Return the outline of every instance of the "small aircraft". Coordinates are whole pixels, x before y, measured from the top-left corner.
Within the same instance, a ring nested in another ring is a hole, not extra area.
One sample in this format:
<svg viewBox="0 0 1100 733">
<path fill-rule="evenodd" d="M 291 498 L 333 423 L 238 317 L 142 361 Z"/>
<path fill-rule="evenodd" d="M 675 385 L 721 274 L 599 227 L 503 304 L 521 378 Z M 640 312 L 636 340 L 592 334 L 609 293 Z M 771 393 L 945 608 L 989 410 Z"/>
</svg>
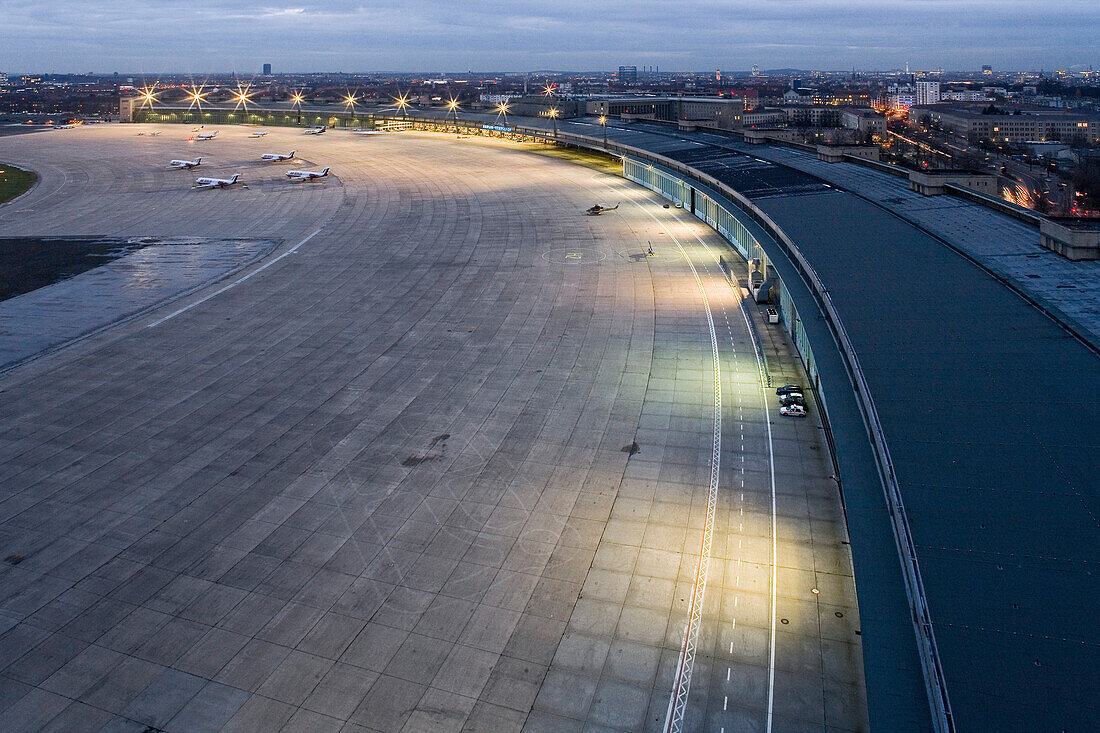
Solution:
<svg viewBox="0 0 1100 733">
<path fill-rule="evenodd" d="M 192 161 L 186 160 L 174 160 L 170 161 L 170 166 L 175 168 L 186 169 L 190 169 L 197 167 L 201 164 L 202 157 L 201 156 Z"/>
<path fill-rule="evenodd" d="M 377 130 L 372 130 L 352 129 L 353 134 L 362 135 L 381 135 L 386 134 L 385 131 Z"/>
<path fill-rule="evenodd" d="M 249 137 L 254 138 L 259 138 L 267 135 L 269 131 L 263 130 L 258 131 L 254 131 L 250 133 Z"/>
<path fill-rule="evenodd" d="M 292 159 L 296 154 L 296 149 L 287 154 L 267 153 L 261 155 L 260 157 L 262 161 L 277 162 Z"/>
<path fill-rule="evenodd" d="M 584 211 L 585 215 L 592 216 L 598 216 L 607 211 L 611 211 L 616 209 L 620 206 L 618 202 L 614 207 L 605 207 L 599 204 L 596 204 Z"/>
<path fill-rule="evenodd" d="M 305 134 L 315 135 L 324 133 L 326 129 L 324 126 L 320 126 L 316 127 L 310 127 L 305 129 Z"/>
<path fill-rule="evenodd" d="M 137 135 L 140 136 L 149 136 L 153 137 L 161 135 L 163 131 L 152 131 L 148 132 L 138 132 Z"/>
<path fill-rule="evenodd" d="M 328 176 L 330 168 L 326 167 L 319 171 L 314 171 L 292 170 L 287 172 L 286 176 L 293 180 L 306 181 L 310 181 Z"/>
<path fill-rule="evenodd" d="M 217 137 L 218 132 L 216 129 L 214 132 L 206 134 L 199 134 L 194 137 L 195 140 L 203 141 L 204 140 L 211 140 Z"/>
<path fill-rule="evenodd" d="M 222 188 L 234 185 L 238 182 L 239 174 L 234 174 L 231 178 L 226 179 L 211 177 L 201 177 L 195 180 L 194 188 Z"/>
<path fill-rule="evenodd" d="M 72 129 L 78 126 L 78 123 L 72 122 L 62 124 L 58 123 L 53 125 L 53 129 Z"/>
</svg>

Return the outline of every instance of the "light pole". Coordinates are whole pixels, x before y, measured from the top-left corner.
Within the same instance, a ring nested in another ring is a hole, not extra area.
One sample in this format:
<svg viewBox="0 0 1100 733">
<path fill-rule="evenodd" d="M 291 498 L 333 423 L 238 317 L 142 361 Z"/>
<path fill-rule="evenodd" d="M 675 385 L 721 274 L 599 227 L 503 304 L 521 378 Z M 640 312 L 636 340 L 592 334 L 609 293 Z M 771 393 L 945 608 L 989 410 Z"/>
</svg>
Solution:
<svg viewBox="0 0 1100 733">
<path fill-rule="evenodd" d="M 505 102 L 501 102 L 498 106 L 498 116 L 503 114 L 505 127 L 507 124 L 507 116 L 508 106 Z"/>
<path fill-rule="evenodd" d="M 457 112 L 458 104 L 457 100 L 452 98 L 448 103 L 448 108 L 452 113 L 455 127 L 456 135 L 459 133 L 457 119 Z"/>
<path fill-rule="evenodd" d="M 556 121 L 559 115 L 559 110 L 556 108 L 551 108 L 548 113 L 551 118 L 553 122 L 553 134 L 556 141 L 558 134 L 557 129 L 557 125 Z"/>
<path fill-rule="evenodd" d="M 606 149 L 607 146 L 607 127 L 606 125 L 607 119 L 606 115 L 601 115 L 599 118 L 599 122 L 603 128 L 603 142 Z"/>
<path fill-rule="evenodd" d="M 300 125 L 301 119 L 301 105 L 303 97 L 301 93 L 296 92 L 292 95 L 291 99 L 295 106 L 297 111 L 297 120 L 296 124 Z"/>
<path fill-rule="evenodd" d="M 397 105 L 401 109 L 403 119 L 406 123 L 408 120 L 406 110 L 408 103 L 407 97 L 401 96 L 395 100 Z"/>
</svg>

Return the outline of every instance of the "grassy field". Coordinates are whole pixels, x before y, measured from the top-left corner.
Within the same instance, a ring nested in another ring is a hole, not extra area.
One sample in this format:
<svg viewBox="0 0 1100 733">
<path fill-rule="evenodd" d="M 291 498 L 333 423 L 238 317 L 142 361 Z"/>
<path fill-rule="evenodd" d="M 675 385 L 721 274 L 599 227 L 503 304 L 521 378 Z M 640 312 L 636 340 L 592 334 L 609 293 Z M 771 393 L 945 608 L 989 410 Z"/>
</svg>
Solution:
<svg viewBox="0 0 1100 733">
<path fill-rule="evenodd" d="M 622 175 L 622 164 L 619 158 L 569 147 L 541 143 L 537 144 L 525 145 L 524 148 L 529 151 L 563 159 L 606 173 L 614 175 Z"/>
<path fill-rule="evenodd" d="M 34 183 L 36 179 L 36 174 L 0 162 L 0 205 L 26 192 Z"/>
</svg>

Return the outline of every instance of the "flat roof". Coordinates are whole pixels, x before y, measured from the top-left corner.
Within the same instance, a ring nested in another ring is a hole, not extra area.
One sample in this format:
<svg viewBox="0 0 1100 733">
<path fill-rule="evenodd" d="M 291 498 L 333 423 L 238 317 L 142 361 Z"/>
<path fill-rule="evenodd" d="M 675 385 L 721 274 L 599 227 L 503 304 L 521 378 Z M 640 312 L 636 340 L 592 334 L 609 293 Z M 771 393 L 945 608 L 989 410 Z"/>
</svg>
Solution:
<svg viewBox="0 0 1100 733">
<path fill-rule="evenodd" d="M 1081 385 L 1100 383 L 1100 357 L 1087 345 L 984 269 L 890 210 L 890 204 L 820 185 L 821 179 L 772 162 L 768 177 L 787 175 L 794 186 L 743 190 L 797 244 L 829 289 L 869 379 L 875 406 L 884 425 L 914 538 L 958 730 L 1087 729 L 1098 713 L 1095 670 L 1100 662 L 1100 635 L 1090 620 L 1095 617 L 1100 535 L 1095 518 L 1100 508 L 1100 443 L 1100 398 L 1091 392 L 1073 400 Z M 736 168 L 746 154 L 696 147 L 680 158 L 704 172 Z M 945 196 L 941 204 L 920 196 L 923 205 L 952 210 L 960 203 Z M 869 589 L 856 559 L 857 586 L 862 597 Z M 875 173 L 850 166 L 845 171 L 851 178 Z M 955 232 L 960 239 L 986 236 L 968 229 Z M 986 218 L 1009 219 L 971 204 Z M 736 174 L 723 180 L 737 190 Z"/>
</svg>

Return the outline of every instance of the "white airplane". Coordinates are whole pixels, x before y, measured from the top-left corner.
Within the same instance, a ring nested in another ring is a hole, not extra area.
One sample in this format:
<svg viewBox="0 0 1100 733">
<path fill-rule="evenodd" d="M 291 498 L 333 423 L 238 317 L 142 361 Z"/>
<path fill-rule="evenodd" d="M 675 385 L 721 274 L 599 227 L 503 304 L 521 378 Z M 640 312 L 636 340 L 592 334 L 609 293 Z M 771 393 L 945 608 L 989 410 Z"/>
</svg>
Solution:
<svg viewBox="0 0 1100 733">
<path fill-rule="evenodd" d="M 231 178 L 227 179 L 208 177 L 201 177 L 196 180 L 194 188 L 224 188 L 238 183 L 239 174 L 234 174 Z"/>
<path fill-rule="evenodd" d="M 150 132 L 138 132 L 137 135 L 140 136 L 158 136 L 162 134 L 162 131 L 152 131 Z"/>
<path fill-rule="evenodd" d="M 287 172 L 286 176 L 293 180 L 306 181 L 310 181 L 328 176 L 330 168 L 326 167 L 319 171 L 314 171 L 292 170 Z"/>
<path fill-rule="evenodd" d="M 292 159 L 296 154 L 296 150 L 292 150 L 289 154 L 264 153 L 260 157 L 262 161 L 277 162 Z"/>
<path fill-rule="evenodd" d="M 202 158 L 201 156 L 192 161 L 186 160 L 174 160 L 170 161 L 170 166 L 175 168 L 186 169 L 191 169 L 200 165 Z"/>
<path fill-rule="evenodd" d="M 214 132 L 206 134 L 199 134 L 194 137 L 195 140 L 211 140 L 217 137 L 218 132 L 216 129 Z"/>
<path fill-rule="evenodd" d="M 263 130 L 259 131 L 254 131 L 250 133 L 250 137 L 255 138 L 259 138 L 267 135 L 269 131 Z"/>
<path fill-rule="evenodd" d="M 379 130 L 369 130 L 353 129 L 352 132 L 358 135 L 380 135 L 387 134 L 383 131 Z"/>
<path fill-rule="evenodd" d="M 326 128 L 322 126 L 314 127 L 306 128 L 304 132 L 311 135 L 322 134 L 325 132 Z"/>
<path fill-rule="evenodd" d="M 54 124 L 53 127 L 55 129 L 72 129 L 78 126 L 76 123 L 68 123 L 62 124 Z"/>
</svg>

